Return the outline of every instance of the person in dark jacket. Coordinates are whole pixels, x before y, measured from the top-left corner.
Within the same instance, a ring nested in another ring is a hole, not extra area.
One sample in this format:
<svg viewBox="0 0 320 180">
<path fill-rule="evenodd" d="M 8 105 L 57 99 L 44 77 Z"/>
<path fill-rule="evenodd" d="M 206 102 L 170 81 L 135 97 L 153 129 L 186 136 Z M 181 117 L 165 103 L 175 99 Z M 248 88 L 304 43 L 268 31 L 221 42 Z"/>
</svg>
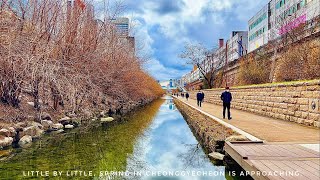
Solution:
<svg viewBox="0 0 320 180">
<path fill-rule="evenodd" d="M 203 91 L 201 91 L 201 96 L 202 94 L 201 100 L 202 98 L 202 103 L 203 103 L 205 95 Z"/>
<path fill-rule="evenodd" d="M 188 91 L 185 96 L 187 101 L 188 101 L 189 95 Z"/>
<path fill-rule="evenodd" d="M 226 89 L 221 95 L 221 99 L 223 102 L 223 117 L 225 120 L 225 114 L 226 108 L 228 112 L 227 111 L 228 115 L 228 120 L 229 120 L 233 119 L 231 118 L 230 107 L 232 99 L 232 94 L 230 92 L 229 87 L 226 87 Z"/>
<path fill-rule="evenodd" d="M 197 96 L 197 104 L 200 108 L 201 106 L 202 100 L 202 96 L 203 96 L 200 90 L 199 90 L 196 96 Z"/>
</svg>

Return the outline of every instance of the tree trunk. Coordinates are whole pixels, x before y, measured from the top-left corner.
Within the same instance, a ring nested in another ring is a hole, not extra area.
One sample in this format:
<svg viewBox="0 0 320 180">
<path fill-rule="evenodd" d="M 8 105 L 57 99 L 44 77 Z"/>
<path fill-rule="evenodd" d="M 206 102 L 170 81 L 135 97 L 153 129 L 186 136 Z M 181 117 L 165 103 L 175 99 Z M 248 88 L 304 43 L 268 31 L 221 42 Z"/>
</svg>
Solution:
<svg viewBox="0 0 320 180">
<path fill-rule="evenodd" d="M 34 108 L 37 109 L 38 112 L 40 110 L 39 95 L 39 85 L 40 81 L 39 80 L 35 80 L 33 83 L 33 87 L 32 92 L 33 90 L 32 94 L 34 99 Z"/>
</svg>

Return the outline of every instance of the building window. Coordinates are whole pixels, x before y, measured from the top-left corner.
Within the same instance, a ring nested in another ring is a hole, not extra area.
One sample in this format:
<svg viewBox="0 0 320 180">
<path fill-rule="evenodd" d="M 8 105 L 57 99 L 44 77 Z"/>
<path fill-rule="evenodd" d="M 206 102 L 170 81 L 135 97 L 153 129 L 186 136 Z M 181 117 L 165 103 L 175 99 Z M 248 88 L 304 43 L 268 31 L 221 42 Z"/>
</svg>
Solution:
<svg viewBox="0 0 320 180">
<path fill-rule="evenodd" d="M 285 5 L 286 1 L 285 0 L 281 0 L 277 2 L 276 5 L 276 9 L 278 9 Z"/>
<path fill-rule="evenodd" d="M 267 18 L 267 13 L 265 13 L 262 15 L 255 21 L 249 26 L 249 30 L 251 30 L 259 24 L 265 19 Z"/>
</svg>

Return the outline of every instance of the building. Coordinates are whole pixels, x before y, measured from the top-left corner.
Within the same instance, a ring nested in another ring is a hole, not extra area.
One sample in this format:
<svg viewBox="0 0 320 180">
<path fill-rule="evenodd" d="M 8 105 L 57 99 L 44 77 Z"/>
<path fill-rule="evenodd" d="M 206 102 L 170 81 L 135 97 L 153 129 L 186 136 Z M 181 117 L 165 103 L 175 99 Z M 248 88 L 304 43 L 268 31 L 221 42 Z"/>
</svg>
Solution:
<svg viewBox="0 0 320 180">
<path fill-rule="evenodd" d="M 127 38 L 126 36 L 126 43 L 128 47 L 127 47 L 129 52 L 132 53 L 132 56 L 135 56 L 135 37 L 128 36 Z"/>
<path fill-rule="evenodd" d="M 181 77 L 181 87 L 186 87 L 187 84 L 190 83 L 190 75 L 191 73 L 190 72 L 186 74 Z"/>
<path fill-rule="evenodd" d="M 226 59 L 226 46 L 224 43 L 224 39 L 219 39 L 219 44 L 218 48 L 208 54 L 201 64 L 202 67 L 205 71 L 205 73 L 209 73 L 213 68 L 217 69 L 222 68 L 225 63 Z M 198 66 L 194 66 L 192 71 L 182 76 L 181 80 L 187 90 L 193 90 L 200 89 L 203 87 L 204 83 L 203 84 L 204 79 L 203 75 L 197 67 Z"/>
<path fill-rule="evenodd" d="M 273 40 L 285 34 L 291 30 L 297 27 L 301 24 L 306 23 L 309 25 L 313 23 L 311 22 L 314 18 L 319 16 L 320 12 L 320 4 L 319 0 L 286 0 L 288 1 L 282 0 L 273 0 L 269 2 L 271 14 L 270 18 L 270 40 Z"/>
<path fill-rule="evenodd" d="M 280 38 L 283 35 L 294 29 L 300 25 L 307 22 L 308 28 L 312 27 L 312 23 L 314 19 L 320 15 L 320 0 L 270 0 L 268 4 L 263 7 L 260 11 L 249 20 L 248 24 L 249 28 L 248 33 L 248 53 L 251 52 L 273 40 Z"/>
<path fill-rule="evenodd" d="M 116 31 L 120 38 L 119 39 L 119 43 L 123 45 L 128 51 L 132 56 L 135 56 L 135 39 L 136 38 L 129 36 L 129 18 L 121 17 L 119 18 L 111 19 L 111 23 L 112 23 L 115 25 Z"/>
<path fill-rule="evenodd" d="M 252 17 L 248 22 L 248 31 L 233 31 L 230 37 L 225 44 L 224 39 L 219 39 L 219 45 L 217 49 L 207 55 L 201 64 L 201 67 L 205 70 L 206 74 L 214 68 L 219 69 L 224 68 L 227 63 L 232 66 L 233 62 L 243 56 L 267 44 L 272 41 L 282 38 L 284 34 L 286 34 L 300 25 L 305 23 L 307 25 L 302 30 L 303 33 L 310 28 L 315 27 L 313 34 L 320 32 L 319 22 L 315 23 L 317 21 L 316 18 L 320 18 L 320 0 L 270 0 L 267 4 Z M 184 85 L 190 89 L 194 89 L 194 87 L 200 86 L 204 79 L 198 68 L 194 68 L 191 72 L 184 75 L 181 79 Z M 309 35 L 304 33 L 300 39 Z"/>
<path fill-rule="evenodd" d="M 167 91 L 168 93 L 172 93 L 171 92 L 176 90 L 180 88 L 179 87 L 177 83 L 177 80 L 169 79 L 171 80 L 165 81 L 160 81 L 159 83 L 163 90 Z"/>
<path fill-rule="evenodd" d="M 248 25 L 249 26 L 248 33 L 248 53 L 253 51 L 261 46 L 262 46 L 268 43 L 268 36 L 269 38 L 268 32 L 268 28 L 269 20 L 268 16 L 269 10 L 269 4 L 267 4 L 254 16 L 249 20 Z"/>
<path fill-rule="evenodd" d="M 115 25 L 117 32 L 120 36 L 127 37 L 129 36 L 129 18 L 123 17 L 119 17 L 121 18 L 117 18 L 111 19 L 111 22 Z"/>
<path fill-rule="evenodd" d="M 248 39 L 248 32 L 246 31 L 233 31 L 231 34 L 230 38 L 231 39 L 227 40 L 227 61 L 230 62 L 234 61 L 234 60 L 238 59 L 247 53 Z"/>
<path fill-rule="evenodd" d="M 194 66 L 192 71 L 182 76 L 179 82 L 180 86 L 179 88 L 185 90 L 185 89 L 189 90 L 193 90 L 201 88 L 203 84 L 203 77 L 200 71 L 197 67 L 198 66 Z"/>
</svg>

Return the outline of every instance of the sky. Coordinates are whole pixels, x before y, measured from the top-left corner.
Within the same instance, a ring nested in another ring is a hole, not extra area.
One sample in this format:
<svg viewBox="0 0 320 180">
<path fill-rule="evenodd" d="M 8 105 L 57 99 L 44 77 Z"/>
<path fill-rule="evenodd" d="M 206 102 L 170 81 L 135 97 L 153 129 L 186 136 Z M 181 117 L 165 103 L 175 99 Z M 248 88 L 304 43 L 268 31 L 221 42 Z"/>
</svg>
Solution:
<svg viewBox="0 0 320 180">
<path fill-rule="evenodd" d="M 109 0 L 111 4 L 122 4 L 119 16 L 125 16 L 131 19 L 132 34 L 136 39 L 138 55 L 147 59 L 145 66 L 146 71 L 150 73 L 155 79 L 160 81 L 172 79 L 179 79 L 183 75 L 191 71 L 192 67 L 186 64 L 186 60 L 180 58 L 179 56 L 182 52 L 186 43 L 201 43 L 210 49 L 217 47 L 219 38 L 229 39 L 232 30 L 248 30 L 248 20 L 260 10 L 263 6 L 267 4 L 268 0 Z M 103 6 L 103 0 L 93 0 L 98 17 L 104 16 L 100 10 Z"/>
</svg>

